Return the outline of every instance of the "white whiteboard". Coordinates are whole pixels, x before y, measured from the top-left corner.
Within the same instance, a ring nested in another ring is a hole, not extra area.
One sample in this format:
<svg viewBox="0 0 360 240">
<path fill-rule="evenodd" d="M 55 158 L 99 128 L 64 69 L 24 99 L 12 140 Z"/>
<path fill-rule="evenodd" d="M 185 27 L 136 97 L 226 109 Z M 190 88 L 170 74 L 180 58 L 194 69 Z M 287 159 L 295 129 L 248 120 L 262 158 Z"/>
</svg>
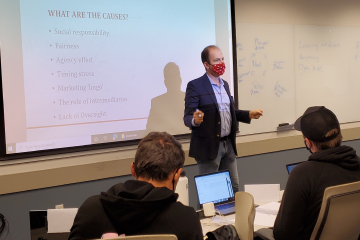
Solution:
<svg viewBox="0 0 360 240">
<path fill-rule="evenodd" d="M 264 110 L 264 115 L 260 121 L 252 121 L 251 125 L 241 128 L 241 135 L 275 131 L 279 123 L 292 123 L 310 106 L 323 105 L 332 110 L 338 116 L 340 123 L 360 121 L 360 113 L 357 109 L 360 104 L 360 28 L 354 27 L 343 27 L 304 25 L 276 24 L 237 23 L 237 52 L 239 109 L 255 109 L 260 108 Z"/>
</svg>

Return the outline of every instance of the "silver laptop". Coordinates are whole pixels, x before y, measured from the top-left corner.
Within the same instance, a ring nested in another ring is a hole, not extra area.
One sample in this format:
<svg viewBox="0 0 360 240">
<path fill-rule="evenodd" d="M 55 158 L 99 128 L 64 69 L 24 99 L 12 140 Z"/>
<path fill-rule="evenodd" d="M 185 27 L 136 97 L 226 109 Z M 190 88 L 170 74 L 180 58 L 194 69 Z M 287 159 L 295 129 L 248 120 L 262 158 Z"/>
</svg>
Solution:
<svg viewBox="0 0 360 240">
<path fill-rule="evenodd" d="M 203 208 L 203 204 L 213 202 L 216 210 L 220 211 L 223 215 L 230 214 L 235 212 L 235 199 L 230 177 L 229 171 L 222 171 L 203 175 L 199 175 L 194 177 L 198 198 L 200 205 L 201 209 Z"/>
</svg>

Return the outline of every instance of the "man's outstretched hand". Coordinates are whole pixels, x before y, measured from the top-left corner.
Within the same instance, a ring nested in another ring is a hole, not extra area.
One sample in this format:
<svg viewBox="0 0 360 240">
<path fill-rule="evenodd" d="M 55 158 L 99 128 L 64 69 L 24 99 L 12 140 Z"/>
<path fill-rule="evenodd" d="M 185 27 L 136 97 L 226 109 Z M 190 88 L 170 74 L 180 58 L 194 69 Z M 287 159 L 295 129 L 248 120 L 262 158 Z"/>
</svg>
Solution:
<svg viewBox="0 0 360 240">
<path fill-rule="evenodd" d="M 256 109 L 258 110 L 251 110 L 249 113 L 250 120 L 251 119 L 257 119 L 261 117 L 259 116 L 263 116 L 263 111 L 260 109 Z"/>
</svg>

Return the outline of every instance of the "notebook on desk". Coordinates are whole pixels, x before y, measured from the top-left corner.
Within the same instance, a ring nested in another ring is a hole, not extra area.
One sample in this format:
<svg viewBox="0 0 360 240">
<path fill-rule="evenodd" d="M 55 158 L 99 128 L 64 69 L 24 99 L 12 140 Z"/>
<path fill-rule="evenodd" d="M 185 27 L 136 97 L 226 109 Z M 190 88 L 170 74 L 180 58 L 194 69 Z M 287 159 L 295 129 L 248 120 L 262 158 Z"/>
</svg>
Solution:
<svg viewBox="0 0 360 240">
<path fill-rule="evenodd" d="M 230 214 L 235 212 L 235 199 L 231 182 L 229 171 L 222 171 L 208 174 L 200 175 L 194 177 L 198 198 L 200 205 L 201 209 L 203 208 L 203 204 L 213 202 L 216 210 L 220 211 L 223 215 Z"/>
</svg>

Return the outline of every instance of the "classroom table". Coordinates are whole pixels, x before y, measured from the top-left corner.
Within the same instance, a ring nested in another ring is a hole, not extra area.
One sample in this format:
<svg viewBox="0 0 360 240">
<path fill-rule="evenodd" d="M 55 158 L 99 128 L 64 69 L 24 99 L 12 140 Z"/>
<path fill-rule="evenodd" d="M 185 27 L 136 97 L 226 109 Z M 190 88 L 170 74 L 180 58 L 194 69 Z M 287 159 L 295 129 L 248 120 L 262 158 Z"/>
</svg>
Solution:
<svg viewBox="0 0 360 240">
<path fill-rule="evenodd" d="M 208 231 L 213 231 L 223 225 L 231 224 L 234 225 L 235 223 L 235 212 L 234 214 L 230 214 L 225 216 L 221 216 L 217 215 L 213 218 L 214 217 L 208 217 L 201 220 L 200 220 L 203 232 L 204 237 Z M 261 228 L 268 228 L 268 226 L 256 225 L 254 225 L 254 232 Z M 260 201 L 256 203 L 261 206 L 262 205 L 269 203 L 269 201 Z"/>
</svg>

